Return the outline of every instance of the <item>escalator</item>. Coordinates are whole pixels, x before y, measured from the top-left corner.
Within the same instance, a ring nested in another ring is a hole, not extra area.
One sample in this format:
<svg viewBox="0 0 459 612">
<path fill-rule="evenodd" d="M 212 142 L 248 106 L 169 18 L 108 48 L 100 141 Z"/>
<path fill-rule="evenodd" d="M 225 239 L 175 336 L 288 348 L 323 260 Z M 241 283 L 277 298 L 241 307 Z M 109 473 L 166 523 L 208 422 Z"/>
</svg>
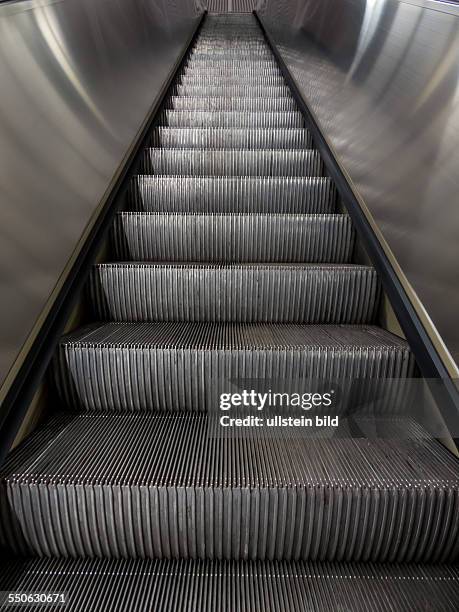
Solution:
<svg viewBox="0 0 459 612">
<path fill-rule="evenodd" d="M 209 434 L 213 386 L 220 378 L 280 380 L 294 373 L 332 380 L 409 378 L 416 374 L 416 361 L 406 341 L 377 325 L 382 291 L 373 266 L 356 262 L 356 235 L 294 99 L 253 15 L 207 15 L 151 132 L 138 175 L 131 181 L 129 209 L 118 212 L 111 233 L 112 257 L 92 269 L 87 291 L 94 321 L 63 336 L 50 369 L 59 401 L 55 413 L 10 453 L 0 470 L 0 547 L 11 557 L 1 570 L 0 591 L 65 593 L 68 609 L 253 610 L 456 610 L 459 599 L 459 511 L 458 460 L 442 444 L 424 435 L 418 424 L 387 420 L 394 435 L 378 438 L 350 437 L 232 436 L 217 438 Z"/>
</svg>

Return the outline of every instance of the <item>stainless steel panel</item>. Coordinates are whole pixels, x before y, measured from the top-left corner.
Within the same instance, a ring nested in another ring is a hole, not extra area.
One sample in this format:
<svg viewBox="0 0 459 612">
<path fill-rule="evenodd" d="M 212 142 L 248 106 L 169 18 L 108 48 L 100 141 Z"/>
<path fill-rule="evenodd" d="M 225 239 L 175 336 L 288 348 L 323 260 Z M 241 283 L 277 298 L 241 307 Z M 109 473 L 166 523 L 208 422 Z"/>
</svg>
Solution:
<svg viewBox="0 0 459 612">
<path fill-rule="evenodd" d="M 451 356 L 459 362 L 459 171 L 459 6 L 451 4 L 418 0 L 273 0 L 267 2 L 259 14 L 294 77 L 362 205 L 374 223 L 384 246 L 394 262 L 420 315 L 446 360 Z M 450 373 L 458 372 L 451 359 L 449 365 Z"/>
<path fill-rule="evenodd" d="M 183 0 L 57 0 L 8 3 L 0 6 L 0 324 L 0 382 L 4 380 L 25 342 L 31 338 L 54 296 L 65 268 L 74 256 L 77 243 L 91 223 L 99 204 L 129 149 L 145 118 L 196 25 L 198 17 L 194 2 Z"/>
</svg>

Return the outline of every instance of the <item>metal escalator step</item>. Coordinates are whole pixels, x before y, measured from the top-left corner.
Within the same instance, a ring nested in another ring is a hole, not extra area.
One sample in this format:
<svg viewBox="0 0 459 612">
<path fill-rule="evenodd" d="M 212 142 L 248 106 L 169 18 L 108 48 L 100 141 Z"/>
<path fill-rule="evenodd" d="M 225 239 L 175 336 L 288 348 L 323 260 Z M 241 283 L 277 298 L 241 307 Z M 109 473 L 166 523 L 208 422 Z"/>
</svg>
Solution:
<svg viewBox="0 0 459 612">
<path fill-rule="evenodd" d="M 112 609 L 118 612 L 162 610 L 170 612 L 207 612 L 216 610 L 314 612 L 351 610 L 355 612 L 408 612 L 432 609 L 432 601 L 437 611 L 456 612 L 459 595 L 459 570 L 455 566 L 398 564 L 368 564 L 291 561 L 236 561 L 97 559 L 43 559 L 11 560 L 1 566 L 1 590 L 11 592 L 63 592 L 67 594 L 66 610 L 72 611 Z"/>
<path fill-rule="evenodd" d="M 54 359 L 53 370 L 57 386 L 66 405 L 78 409 L 136 411 L 140 410 L 203 411 L 214 407 L 215 382 L 224 378 L 281 380 L 287 376 L 309 380 L 395 379 L 413 376 L 415 366 L 413 357 L 405 341 L 379 328 L 371 326 L 337 326 L 198 323 L 163 322 L 159 323 L 116 323 L 94 324 L 64 336 Z"/>
<path fill-rule="evenodd" d="M 247 54 L 247 52 L 253 52 L 257 58 L 256 52 L 261 51 L 263 54 L 263 58 L 271 62 L 276 61 L 269 46 L 265 41 L 258 39 L 247 39 L 245 40 L 239 39 L 236 43 L 222 36 L 214 37 L 209 36 L 198 39 L 190 51 L 188 61 L 196 60 L 196 56 L 201 56 L 202 61 L 208 58 L 211 61 L 218 61 L 220 54 L 224 54 L 228 57 L 231 58 L 239 54 Z"/>
<path fill-rule="evenodd" d="M 220 39 L 230 35 L 231 39 L 244 36 L 250 39 L 259 39 L 264 40 L 263 35 L 258 25 L 256 22 L 248 23 L 244 20 L 238 20 L 231 23 L 222 21 L 222 15 L 218 15 L 218 21 L 214 21 L 211 23 L 210 21 L 215 16 L 209 15 L 208 17 L 209 21 L 205 22 L 200 32 L 198 40 L 199 41 L 208 37 L 217 37 Z"/>
<path fill-rule="evenodd" d="M 141 170 L 144 174 L 194 176 L 283 176 L 287 177 L 300 176 L 321 176 L 325 173 L 323 163 L 318 151 L 312 149 L 304 150 L 295 149 L 291 150 L 267 150 L 259 149 L 255 150 L 201 149 L 178 149 L 150 148 L 145 150 L 141 166 Z"/>
<path fill-rule="evenodd" d="M 268 44 L 264 38 L 260 31 L 252 28 L 250 32 L 238 26 L 237 28 L 218 28 L 213 31 L 208 29 L 203 29 L 193 48 L 198 48 L 204 45 L 211 45 L 215 43 L 222 46 L 238 49 L 256 45 L 263 46 L 269 48 Z"/>
<path fill-rule="evenodd" d="M 204 42 L 198 41 L 191 50 L 186 60 L 187 64 L 198 62 L 204 63 L 208 61 L 212 63 L 223 61 L 230 61 L 234 60 L 242 61 L 246 60 L 251 61 L 264 61 L 268 63 L 277 63 L 268 45 L 255 41 L 244 43 L 240 43 L 236 46 L 232 45 L 222 44 L 222 41 L 214 40 L 213 43 L 219 42 L 216 53 L 213 53 L 212 44 L 210 41 Z M 257 51 L 263 51 L 262 55 L 257 54 Z"/>
<path fill-rule="evenodd" d="M 261 31 L 256 21 L 253 16 L 246 13 L 240 13 L 216 14 L 210 13 L 203 25 L 201 32 L 212 31 L 216 31 L 220 30 L 226 32 L 234 31 L 236 33 L 253 31 L 261 35 Z"/>
<path fill-rule="evenodd" d="M 242 85 L 246 84 L 249 86 L 257 85 L 262 86 L 284 85 L 285 83 L 283 76 L 279 75 L 263 75 L 259 76 L 251 75 L 242 76 L 244 75 L 230 76 L 216 76 L 216 75 L 204 77 L 203 75 L 194 75 L 192 73 L 183 75 L 180 79 L 180 83 L 184 85 L 196 85 L 200 86 L 204 84 L 207 86 L 218 86 L 223 84 L 228 86 L 235 85 Z"/>
<path fill-rule="evenodd" d="M 237 31 L 220 31 L 213 33 L 209 31 L 202 31 L 193 49 L 199 49 L 204 47 L 212 49 L 214 44 L 218 50 L 218 48 L 223 47 L 233 50 L 238 50 L 255 47 L 261 47 L 265 49 L 269 49 L 269 46 L 263 36 L 248 36 L 240 29 Z"/>
<path fill-rule="evenodd" d="M 249 44 L 260 44 L 268 45 L 260 30 L 252 27 L 248 28 L 243 24 L 233 24 L 232 26 L 228 25 L 224 27 L 218 26 L 213 28 L 203 27 L 195 44 L 198 47 L 202 42 L 207 41 L 213 42 L 214 40 L 223 44 L 233 44 L 235 48 L 239 48 L 242 46 Z"/>
<path fill-rule="evenodd" d="M 242 49 L 254 46 L 260 46 L 264 48 L 270 48 L 260 31 L 255 28 L 246 28 L 239 25 L 228 28 L 218 28 L 203 30 L 194 48 L 200 48 L 207 45 L 211 48 L 213 44 L 227 48 L 238 48 Z"/>
<path fill-rule="evenodd" d="M 186 111 L 170 110 L 166 109 L 159 114 L 157 125 L 176 127 L 242 127 L 253 128 L 262 127 L 285 128 L 305 128 L 305 123 L 302 114 L 298 111 L 257 112 L 225 111 L 218 112 L 208 111 Z"/>
<path fill-rule="evenodd" d="M 242 61 L 272 61 L 272 53 L 267 45 L 260 44 L 245 46 L 234 47 L 234 46 L 219 45 L 207 43 L 196 46 L 194 50 L 190 53 L 190 62 L 195 61 L 205 62 L 206 60 L 217 61 L 229 61 L 233 60 Z"/>
<path fill-rule="evenodd" d="M 172 96 L 166 103 L 168 109 L 183 110 L 218 111 L 255 111 L 259 112 L 264 111 L 292 111 L 297 110 L 297 105 L 295 101 L 292 97 L 286 97 L 266 98 L 262 97 L 254 98 L 244 97 L 238 98 L 216 97 L 208 97 Z"/>
<path fill-rule="evenodd" d="M 256 26 L 248 28 L 243 24 L 234 24 L 231 26 L 226 25 L 223 27 L 219 26 L 212 28 L 208 28 L 204 27 L 199 38 L 198 44 L 205 43 L 207 44 L 215 42 L 223 45 L 235 45 L 238 47 L 242 47 L 254 44 L 260 44 L 265 45 L 267 44 L 259 28 Z"/>
<path fill-rule="evenodd" d="M 262 34 L 255 19 L 250 15 L 238 13 L 229 13 L 225 14 L 209 14 L 204 23 L 199 36 L 204 36 L 204 33 L 209 32 L 229 32 L 237 34 L 248 32 L 254 32 L 261 36 Z"/>
<path fill-rule="evenodd" d="M 186 68 L 190 70 L 196 68 L 202 71 L 208 68 L 220 68 L 220 69 L 237 67 L 238 68 L 243 68 L 247 66 L 253 67 L 259 65 L 265 67 L 272 67 L 277 69 L 278 65 L 275 59 L 271 56 L 267 55 L 263 56 L 253 55 L 240 56 L 235 55 L 231 56 L 227 55 L 214 56 L 210 53 L 206 54 L 208 55 L 202 56 L 191 55 L 185 64 Z"/>
<path fill-rule="evenodd" d="M 184 177 L 138 176 L 131 183 L 129 201 L 135 210 L 162 212 L 233 212 L 296 213 L 329 213 L 335 211 L 336 193 L 335 186 L 329 178 L 304 177 L 285 178 L 271 177 L 260 178 L 256 177 Z"/>
<path fill-rule="evenodd" d="M 197 67 L 204 69 L 207 67 L 232 67 L 233 65 L 240 66 L 244 64 L 260 64 L 277 68 L 279 65 L 268 48 L 258 45 L 239 47 L 235 50 L 234 47 L 224 47 L 220 45 L 217 53 L 212 53 L 211 44 L 197 46 L 183 65 L 190 68 Z"/>
<path fill-rule="evenodd" d="M 210 97 L 214 96 L 219 97 L 268 97 L 272 98 L 277 97 L 292 97 L 291 91 L 286 85 L 274 86 L 258 86 L 254 84 L 245 86 L 240 84 L 226 85 L 222 83 L 209 85 L 205 82 L 198 85 L 186 85 L 176 84 L 172 86 L 171 93 L 177 95 Z"/>
<path fill-rule="evenodd" d="M 204 83 L 207 79 L 211 80 L 241 80 L 244 82 L 255 80 L 268 79 L 274 79 L 283 82 L 283 78 L 280 73 L 279 69 L 268 66 L 258 66 L 253 64 L 244 68 L 235 66 L 232 68 L 214 68 L 202 70 L 195 68 L 185 68 L 180 79 L 181 82 L 186 82 L 189 80 L 198 80 Z"/>
<path fill-rule="evenodd" d="M 8 457 L 0 473 L 2 516 L 0 540 L 14 551 L 50 556 L 79 556 L 286 560 L 422 562 L 456 561 L 459 549 L 459 492 L 458 459 L 414 423 L 388 419 L 385 428 L 394 438 L 376 439 L 295 437 L 279 428 L 278 434 L 269 438 L 258 435 L 227 437 L 206 414 L 191 413 L 109 414 L 86 413 L 59 415 L 43 426 L 54 434 L 39 450 L 32 449 L 34 435 Z"/>
<path fill-rule="evenodd" d="M 178 128 L 156 127 L 151 131 L 150 147 L 175 148 L 232 149 L 309 149 L 313 146 L 311 134 L 307 129 L 297 128 L 288 129 L 264 128 L 253 129 L 247 128 Z"/>
<path fill-rule="evenodd" d="M 277 65 L 268 64 L 267 62 L 229 62 L 222 65 L 209 65 L 206 63 L 202 66 L 184 66 L 181 73 L 180 79 L 187 78 L 199 79 L 214 78 L 242 78 L 245 80 L 255 78 L 273 77 L 278 78 L 283 78 L 280 70 Z"/>
<path fill-rule="evenodd" d="M 113 239 L 117 259 L 124 261 L 212 262 L 302 262 L 345 263 L 349 261 L 353 251 L 355 236 L 349 216 L 340 214 L 332 215 L 219 214 L 181 213 L 127 213 L 118 213 L 115 221 Z"/>
<path fill-rule="evenodd" d="M 192 67 L 197 66 L 203 69 L 208 66 L 210 67 L 223 66 L 221 67 L 236 65 L 260 63 L 267 66 L 278 67 L 278 63 L 271 53 L 258 53 L 264 48 L 259 46 L 249 48 L 245 47 L 241 47 L 236 50 L 231 47 L 227 47 L 226 52 L 212 53 L 210 45 L 206 46 L 202 45 L 200 47 L 196 47 L 186 60 L 183 66 Z M 265 46 L 264 49 L 270 51 Z"/>
<path fill-rule="evenodd" d="M 195 53 L 203 52 L 212 55 L 212 51 L 224 53 L 252 53 L 260 51 L 272 58 L 272 53 L 267 43 L 261 38 L 238 36 L 234 36 L 228 37 L 219 33 L 217 36 L 203 36 L 198 42 L 194 48 Z"/>
<path fill-rule="evenodd" d="M 204 23 L 200 35 L 203 35 L 208 32 L 211 33 L 215 32 L 220 33 L 233 33 L 236 35 L 240 35 L 244 33 L 261 37 L 263 37 L 260 29 L 253 17 L 246 14 L 232 13 L 227 15 L 217 14 L 210 14 Z"/>
<path fill-rule="evenodd" d="M 229 265 L 207 264 L 172 264 L 113 263 L 94 266 L 89 284 L 91 302 L 99 319 L 121 321 L 208 321 L 326 323 L 371 323 L 374 319 L 379 297 L 379 283 L 374 269 L 366 266 L 338 264 L 237 264 Z"/>
</svg>

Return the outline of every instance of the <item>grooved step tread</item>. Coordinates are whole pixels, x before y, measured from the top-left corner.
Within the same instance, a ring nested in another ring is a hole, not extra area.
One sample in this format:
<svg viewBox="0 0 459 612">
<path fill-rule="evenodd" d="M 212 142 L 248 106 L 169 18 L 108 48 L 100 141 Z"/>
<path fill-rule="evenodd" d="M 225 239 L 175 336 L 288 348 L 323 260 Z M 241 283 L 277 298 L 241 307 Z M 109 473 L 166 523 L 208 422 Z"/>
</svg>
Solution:
<svg viewBox="0 0 459 612">
<path fill-rule="evenodd" d="M 351 560 L 356 561 L 454 561 L 459 552 L 459 488 L 457 459 L 436 441 L 428 439 L 415 423 L 390 419 L 383 425 L 390 439 L 306 438 L 280 430 L 275 437 L 247 436 L 239 438 L 219 436 L 206 414 L 191 413 L 168 414 L 59 414 L 12 453 L 1 470 L 3 520 L 0 526 L 0 539 L 14 550 L 32 551 L 46 555 L 158 557 Z M 17 520 L 31 509 L 36 509 L 26 523 Z"/>
<path fill-rule="evenodd" d="M 231 68 L 235 66 L 242 68 L 246 66 L 254 67 L 261 66 L 265 67 L 270 66 L 278 70 L 278 66 L 275 59 L 268 55 L 259 55 L 255 56 L 249 55 L 245 57 L 241 57 L 236 54 L 231 55 L 231 54 L 213 56 L 209 53 L 204 55 L 201 51 L 201 54 L 192 54 L 185 65 L 188 70 L 198 69 L 202 70 L 208 67 L 213 68 Z"/>
<path fill-rule="evenodd" d="M 308 130 L 301 128 L 294 128 L 287 130 L 272 128 L 191 128 L 183 127 L 179 128 L 157 127 L 152 130 L 149 143 L 151 147 L 175 148 L 228 149 L 312 149 L 312 137 Z"/>
<path fill-rule="evenodd" d="M 459 569 L 435 565 L 388 565 L 305 562 L 242 562 L 137 560 L 70 560 L 39 559 L 11 561 L 2 565 L 0 588 L 6 591 L 33 592 L 66 592 L 68 596 L 67 611 L 112 609 L 120 612 L 129 611 L 149 612 L 153 610 L 166 610 L 170 612 L 207 612 L 216 610 L 277 612 L 284 610 L 291 612 L 319 612 L 344 610 L 343 604 L 353 612 L 408 612 L 432 609 L 432 601 L 437 611 L 456 612 L 459 595 Z"/>
<path fill-rule="evenodd" d="M 178 411 L 183 410 L 202 411 L 215 406 L 215 381 L 233 379 L 246 380 L 261 379 L 269 381 L 290 379 L 310 381 L 347 381 L 355 379 L 394 379 L 414 376 L 414 359 L 405 341 L 374 326 L 340 326 L 186 323 L 167 323 L 118 323 L 96 324 L 78 330 L 64 337 L 55 356 L 53 371 L 60 394 L 67 406 L 89 410 L 111 410 L 132 411 L 156 409 Z M 399 399 L 392 412 L 400 412 Z"/>
<path fill-rule="evenodd" d="M 348 262 L 352 254 L 355 236 L 349 216 L 340 214 L 330 215 L 231 214 L 171 213 L 135 213 L 127 212 L 116 215 L 113 233 L 113 240 L 117 259 L 126 261 L 237 262 L 328 262 L 340 263 Z"/>
<path fill-rule="evenodd" d="M 376 326 L 366 325 L 308 325 L 286 324 L 253 324 L 169 322 L 159 323 L 117 323 L 93 324 L 64 335 L 61 343 L 66 344 L 76 343 L 80 346 L 109 346 L 118 345 L 136 347 L 154 345 L 158 347 L 192 348 L 204 350 L 232 349 L 236 350 L 251 349 L 287 350 L 294 349 L 317 349 L 339 353 L 341 351 L 362 352 L 366 349 L 408 351 L 408 345 L 405 340 Z"/>
<path fill-rule="evenodd" d="M 323 162 L 318 152 L 312 149 L 300 150 L 268 150 L 258 149 L 254 150 L 202 149 L 150 148 L 145 150 L 142 162 L 142 170 L 145 174 L 168 175 L 221 176 L 276 176 L 280 177 L 307 176 L 322 176 L 324 172 Z M 221 116 L 217 113 L 217 119 Z"/>
<path fill-rule="evenodd" d="M 98 318 L 121 321 L 214 321 L 324 323 L 370 323 L 374 321 L 380 289 L 378 278 L 372 267 L 349 264 L 235 264 L 161 263 L 109 263 L 94 266 L 89 285 L 91 300 Z"/>
<path fill-rule="evenodd" d="M 179 95 L 208 97 L 217 96 L 240 97 L 244 96 L 249 97 L 257 97 L 264 96 L 273 98 L 280 97 L 292 96 L 291 92 L 286 85 L 259 85 L 249 82 L 242 85 L 237 83 L 227 84 L 221 83 L 209 85 L 204 82 L 200 84 L 182 84 L 178 83 L 172 86 L 171 94 Z"/>
<path fill-rule="evenodd" d="M 305 122 L 302 114 L 298 111 L 268 111 L 264 112 L 250 111 L 196 111 L 174 110 L 166 109 L 159 114 L 157 124 L 166 126 L 177 127 L 243 127 L 252 128 L 259 127 L 290 128 L 300 128 L 305 126 Z"/>
<path fill-rule="evenodd" d="M 209 75 L 212 76 L 237 76 L 241 75 L 245 78 L 250 77 L 268 76 L 283 77 L 279 67 L 275 62 L 259 61 L 245 62 L 247 61 L 233 61 L 226 62 L 209 62 L 188 64 L 183 66 L 179 77 L 188 76 L 192 77 Z"/>
<path fill-rule="evenodd" d="M 220 97 L 184 96 L 171 96 L 166 103 L 167 108 L 176 110 L 225 111 L 255 111 L 259 112 L 268 111 L 293 111 L 297 109 L 297 105 L 294 99 L 290 97 L 278 97 L 272 98 L 260 97 L 248 98 L 250 97 L 229 98 L 221 96 Z"/>
<path fill-rule="evenodd" d="M 225 81 L 232 80 L 240 80 L 247 82 L 254 80 L 257 82 L 266 79 L 272 80 L 272 82 L 282 82 L 283 78 L 278 68 L 274 68 L 265 64 L 248 64 L 245 66 L 221 67 L 210 67 L 209 69 L 189 68 L 185 68 L 180 78 L 180 82 L 187 83 L 191 80 L 193 81 L 201 79 L 221 79 Z"/>
<path fill-rule="evenodd" d="M 207 86 L 222 85 L 244 85 L 246 82 L 248 85 L 261 86 L 284 85 L 285 81 L 281 75 L 263 75 L 259 76 L 249 75 L 236 75 L 232 76 L 212 75 L 205 77 L 201 74 L 202 75 L 185 74 L 180 79 L 180 84 L 185 85 L 202 85 L 204 78 Z"/>
<path fill-rule="evenodd" d="M 212 177 L 157 176 L 146 175 L 137 177 L 131 182 L 130 200 L 134 210 L 186 212 L 245 212 L 286 213 L 324 213 L 335 212 L 336 190 L 330 178 L 320 177 Z"/>
</svg>

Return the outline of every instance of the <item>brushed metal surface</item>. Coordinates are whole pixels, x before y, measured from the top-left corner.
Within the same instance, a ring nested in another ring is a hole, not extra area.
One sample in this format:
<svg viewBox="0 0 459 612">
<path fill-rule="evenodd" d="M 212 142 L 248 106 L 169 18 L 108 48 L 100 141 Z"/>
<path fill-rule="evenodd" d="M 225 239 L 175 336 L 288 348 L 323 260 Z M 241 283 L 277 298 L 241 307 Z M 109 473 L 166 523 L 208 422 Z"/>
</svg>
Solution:
<svg viewBox="0 0 459 612">
<path fill-rule="evenodd" d="M 268 32 L 274 40 L 342 168 L 347 175 L 359 200 L 372 218 L 389 253 L 398 262 L 400 274 L 422 319 L 445 358 L 452 356 L 450 371 L 454 372 L 454 360 L 459 363 L 459 171 L 459 13 L 457 5 L 419 0 L 282 0 L 267 2 L 259 14 Z"/>
<path fill-rule="evenodd" d="M 25 342 L 30 340 L 62 279 L 63 271 L 74 256 L 78 241 L 91 224 L 100 202 L 128 152 L 144 120 L 197 23 L 198 16 L 194 3 L 181 0 L 43 0 L 3 4 L 0 8 L 0 382 L 4 381 Z"/>
</svg>

